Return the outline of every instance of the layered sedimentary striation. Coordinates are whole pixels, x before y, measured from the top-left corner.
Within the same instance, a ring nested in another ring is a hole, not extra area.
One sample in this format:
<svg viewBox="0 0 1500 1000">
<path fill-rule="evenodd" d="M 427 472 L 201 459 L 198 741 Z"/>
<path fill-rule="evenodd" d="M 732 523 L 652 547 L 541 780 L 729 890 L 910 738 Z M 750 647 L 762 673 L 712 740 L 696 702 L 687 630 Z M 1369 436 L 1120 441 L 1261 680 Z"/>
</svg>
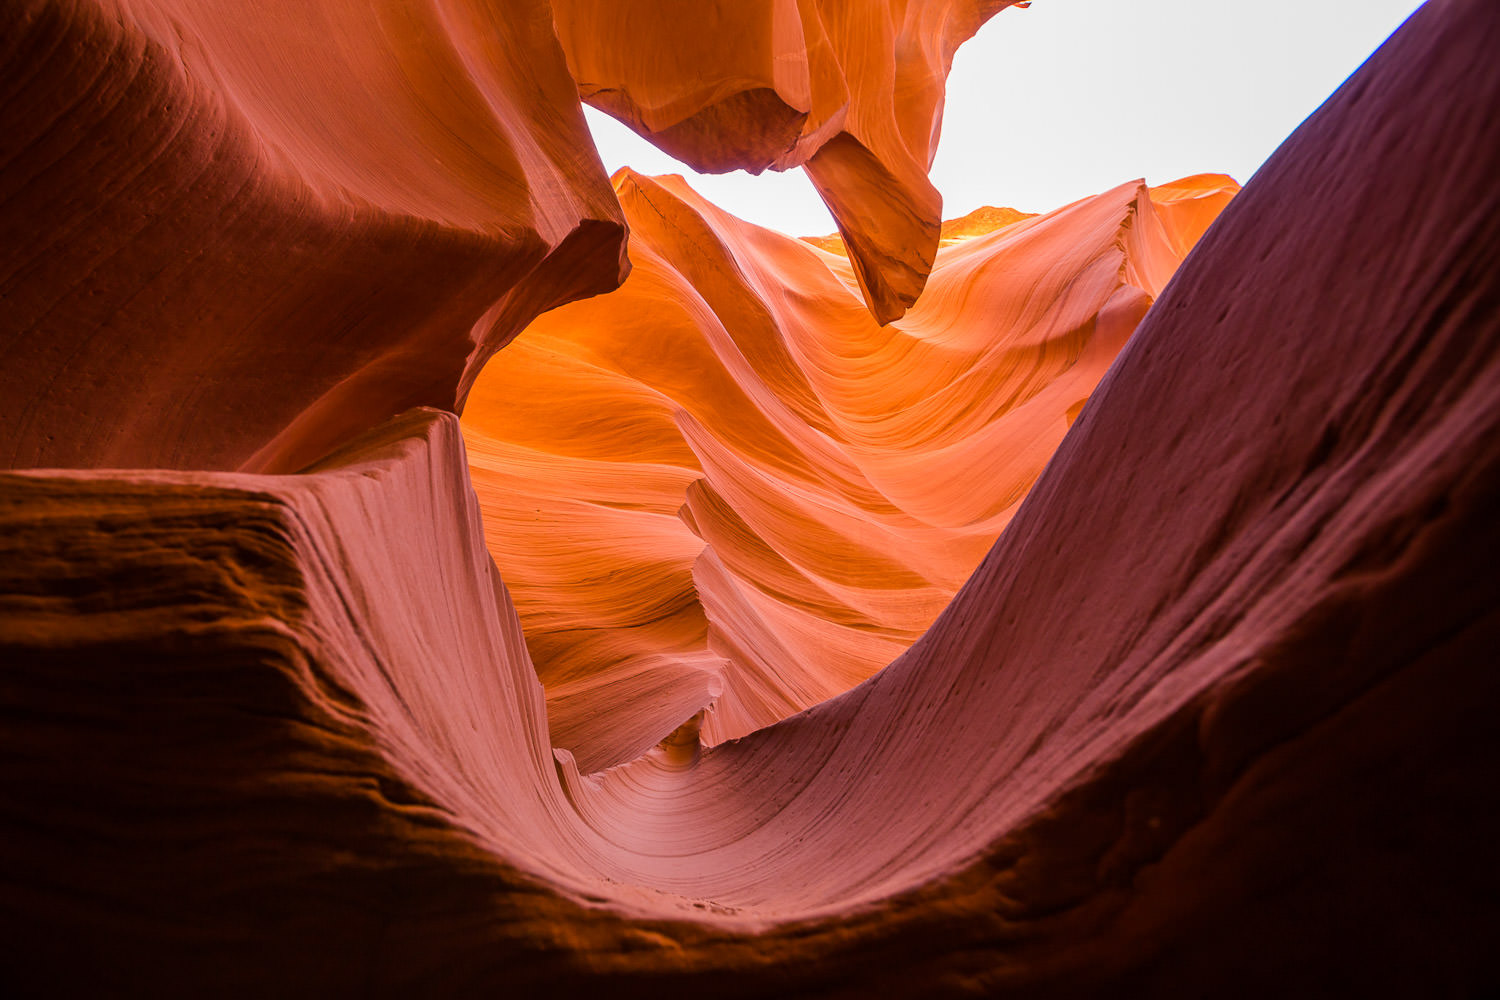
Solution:
<svg viewBox="0 0 1500 1000">
<path fill-rule="evenodd" d="M 702 172 L 803 166 L 838 224 L 865 302 L 880 323 L 899 318 L 917 299 L 932 267 L 939 240 L 941 197 L 928 179 L 939 136 L 946 80 L 956 49 L 998 11 L 1016 4 L 1011 0 L 936 0 L 919 4 L 886 0 L 756 0 L 749 2 L 553 0 L 559 36 L 584 100 L 615 116 L 666 151 Z"/>
<path fill-rule="evenodd" d="M 284 0 L 241 6 L 160 0 L 21 0 L 0 11 L 0 204 L 0 290 L 6 328 L 0 364 L 0 466 L 151 466 L 292 471 L 351 436 L 413 405 L 456 408 L 484 361 L 537 313 L 563 301 L 615 287 L 622 274 L 624 223 L 587 134 L 544 0 L 321 3 Z"/>
<path fill-rule="evenodd" d="M 1296 132 L 1205 235 L 1135 330 L 997 543 L 933 626 L 896 662 L 848 692 L 743 738 L 703 749 L 688 727 L 635 761 L 592 776 L 550 745 L 543 694 L 486 542 L 455 416 L 416 408 L 365 431 L 294 475 L 198 470 L 33 469 L 0 474 L 0 901 L 10 990 L 34 994 L 468 994 L 965 995 L 1270 995 L 1288 990 L 1471 996 L 1494 984 L 1486 948 L 1500 919 L 1492 846 L 1500 833 L 1493 712 L 1500 633 L 1500 370 L 1499 11 L 1481 0 L 1434 0 Z M 225 467 L 277 439 L 285 424 L 271 419 L 215 452 L 206 428 L 159 446 L 185 463 L 212 452 Z M 97 381 L 68 416 L 103 423 L 107 405 L 140 436 L 177 426 Z M 67 369 L 22 351 L 25 399 L 44 398 Z M 85 441 L 59 414 L 36 408 L 12 433 Z M 20 6 L 20 26 L 81 22 L 92 7 Z M 120 6 L 87 22 L 118 39 L 144 8 Z M 62 269 L 6 286 L 32 296 L 88 272 Z M 104 247 L 147 216 L 92 218 Z M 5 65 L 42 66 L 53 49 L 32 42 Z M 185 113 L 175 134 L 203 141 L 206 127 Z M 96 48 L 76 47 L 79 64 L 115 68 Z M 28 325 L 6 326 L 6 345 L 35 343 Z M 404 285 L 415 309 L 434 289 Z M 111 117 L 84 92 L 74 105 Z"/>
<path fill-rule="evenodd" d="M 632 274 L 619 291 L 554 310 L 540 319 L 475 383 L 463 423 L 489 545 L 513 594 L 548 700 L 554 744 L 572 751 L 586 772 L 631 760 L 702 708 L 707 742 L 742 736 L 846 690 L 898 657 L 936 618 L 994 542 L 1113 358 L 1194 240 L 1238 188 L 1225 176 L 1198 176 L 1152 190 L 1134 182 L 1039 217 L 996 208 L 953 221 L 921 303 L 901 321 L 880 327 L 863 308 L 847 258 L 737 220 L 702 200 L 679 177 L 647 178 L 623 170 L 614 182 L 631 229 Z"/>
</svg>

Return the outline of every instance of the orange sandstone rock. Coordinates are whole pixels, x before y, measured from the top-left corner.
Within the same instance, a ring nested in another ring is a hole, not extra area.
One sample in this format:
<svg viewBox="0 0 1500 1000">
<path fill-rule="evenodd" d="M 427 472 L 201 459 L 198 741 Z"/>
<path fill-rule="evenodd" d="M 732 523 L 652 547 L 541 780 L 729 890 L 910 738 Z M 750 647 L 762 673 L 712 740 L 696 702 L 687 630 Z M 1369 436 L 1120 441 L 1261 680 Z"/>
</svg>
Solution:
<svg viewBox="0 0 1500 1000">
<path fill-rule="evenodd" d="M 19 0 L 0 9 L 0 194 L 5 228 L 0 250 L 0 467 L 71 466 L 297 469 L 354 434 L 416 404 L 456 409 L 481 365 L 536 313 L 566 300 L 615 287 L 623 271 L 623 222 L 583 123 L 544 0 L 208 3 L 173 0 Z"/>
<path fill-rule="evenodd" d="M 920 3 L 886 0 L 763 0 L 740 2 L 688 0 L 553 0 L 558 32 L 583 99 L 620 119 L 672 155 L 703 172 L 803 166 L 839 225 L 865 302 L 881 324 L 900 317 L 916 300 L 931 270 L 939 239 L 942 200 L 927 178 L 939 136 L 946 78 L 956 49 L 1011 0 L 941 0 Z"/>
<path fill-rule="evenodd" d="M 848 259 L 740 221 L 699 198 L 679 177 L 649 178 L 623 170 L 614 180 L 632 230 L 633 273 L 620 290 L 543 315 L 476 383 L 463 424 L 489 545 L 513 593 L 547 694 L 553 739 L 589 772 L 636 758 L 699 709 L 712 706 L 701 730 L 709 743 L 743 735 L 848 689 L 897 657 L 930 625 L 995 541 L 1097 382 L 1181 258 L 1173 240 L 1185 231 L 1158 219 L 1155 192 L 1135 182 L 1040 217 L 1005 209 L 983 209 L 951 224 L 924 299 L 902 321 L 879 327 L 862 307 Z M 1169 211 L 1203 226 L 1236 187 L 1228 177 L 1188 178 L 1163 189 Z M 1194 216 L 1198 197 L 1212 207 Z"/>
<path fill-rule="evenodd" d="M 455 416 L 408 410 L 292 475 L 206 471 L 34 469 L 0 474 L 0 925 L 8 991 L 26 996 L 200 995 L 1020 996 L 1484 995 L 1496 980 L 1489 947 L 1500 924 L 1497 653 L 1500 649 L 1500 161 L 1500 9 L 1485 0 L 1432 0 L 1281 148 L 1204 237 L 1136 329 L 997 543 L 924 637 L 885 670 L 840 696 L 732 742 L 697 747 L 690 715 L 661 748 L 595 776 L 550 746 L 541 688 L 485 541 Z M 808 343 L 788 332 L 735 364 L 802 390 L 785 407 L 820 417 L 807 442 L 854 428 L 850 399 L 786 360 Z M 713 257 L 759 238 L 716 222 L 704 258 L 671 258 L 671 270 L 711 293 Z M 776 456 L 762 423 L 709 430 L 752 472 Z M 651 505 L 682 449 L 650 433 L 641 454 L 665 469 L 617 503 Z M 684 298 L 691 315 L 773 312 L 764 294 Z M 1097 292 L 1121 262 L 1079 247 L 1077 284 Z M 18 148 L 50 143 L 63 161 L 97 151 L 43 128 Z M 83 272 L 61 270 L 6 286 L 54 296 Z M 118 246 L 141 217 L 95 218 L 100 245 Z M 1126 285 L 1142 293 L 1159 266 L 1126 248 Z M 937 323 L 923 342 L 958 353 L 978 338 Z M 12 358 L 43 381 L 59 376 L 44 351 Z M 883 344 L 851 324 L 852 347 L 879 358 Z M 602 435 L 584 435 L 579 457 L 607 462 Z M 599 395 L 622 387 L 601 353 Z M 660 388 L 636 397 L 649 414 L 665 408 Z M 1027 317 L 1028 296 L 988 298 Z M 79 105 L 106 122 L 111 112 L 76 90 Z M 57 56 L 98 67 L 87 46 Z M 787 240 L 793 262 L 819 251 Z M 53 414 L 49 434 L 77 434 Z"/>
</svg>

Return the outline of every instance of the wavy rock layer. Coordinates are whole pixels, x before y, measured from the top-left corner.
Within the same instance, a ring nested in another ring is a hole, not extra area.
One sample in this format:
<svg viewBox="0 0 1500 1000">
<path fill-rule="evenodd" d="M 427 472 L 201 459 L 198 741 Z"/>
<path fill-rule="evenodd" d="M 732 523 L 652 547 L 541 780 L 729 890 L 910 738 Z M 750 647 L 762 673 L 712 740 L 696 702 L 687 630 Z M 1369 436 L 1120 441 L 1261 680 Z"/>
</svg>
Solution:
<svg viewBox="0 0 1500 1000">
<path fill-rule="evenodd" d="M 903 321 L 880 328 L 862 308 L 847 259 L 730 217 L 699 198 L 680 178 L 646 178 L 624 171 L 614 179 L 632 231 L 634 271 L 620 291 L 549 312 L 480 377 L 470 397 L 463 425 L 490 548 L 510 586 L 547 695 L 554 745 L 571 749 L 586 772 L 629 761 L 706 707 L 703 735 L 711 743 L 738 737 L 840 693 L 895 659 L 932 623 L 993 544 L 1096 384 L 1187 249 L 1237 188 L 1224 176 L 1195 177 L 1151 191 L 1136 182 L 1038 218 L 1007 210 L 983 210 L 951 224 L 924 300 Z"/>
<path fill-rule="evenodd" d="M 0 289 L 0 467 L 63 466 L 296 469 L 352 435 L 416 404 L 456 409 L 483 362 L 538 312 L 569 299 L 614 288 L 622 275 L 623 222 L 584 125 L 543 0 L 437 0 L 315 4 L 292 0 L 240 5 L 156 0 L 20 0 L 0 9 Z"/>
<path fill-rule="evenodd" d="M 928 179 L 940 131 L 945 85 L 955 51 L 998 11 L 1016 4 L 1011 0 L 754 0 L 553 0 L 558 32 L 583 100 L 620 119 L 668 153 L 703 172 L 804 166 L 839 227 L 866 304 L 881 324 L 896 319 L 915 303 L 933 266 L 941 219 L 941 197 Z"/>
<path fill-rule="evenodd" d="M 0 881 L 10 991 L 48 995 L 421 993 L 812 995 L 1263 996 L 1287 992 L 1476 996 L 1495 983 L 1487 948 L 1500 921 L 1493 846 L 1500 832 L 1494 704 L 1500 693 L 1500 522 L 1500 120 L 1500 10 L 1484 0 L 1435 0 L 1297 132 L 1224 213 L 1141 324 L 990 555 L 919 644 L 867 683 L 784 722 L 705 752 L 685 737 L 600 776 L 585 777 L 549 750 L 539 686 L 487 554 L 454 417 L 417 410 L 296 477 L 196 472 L 35 471 L 0 475 Z"/>
</svg>

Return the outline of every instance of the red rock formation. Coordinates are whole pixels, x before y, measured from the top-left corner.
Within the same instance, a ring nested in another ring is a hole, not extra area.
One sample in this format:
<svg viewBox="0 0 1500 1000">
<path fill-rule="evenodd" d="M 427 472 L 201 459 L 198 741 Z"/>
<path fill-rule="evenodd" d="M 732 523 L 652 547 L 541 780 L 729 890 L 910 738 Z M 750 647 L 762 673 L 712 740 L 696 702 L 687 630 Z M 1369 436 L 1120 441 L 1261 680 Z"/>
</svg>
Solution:
<svg viewBox="0 0 1500 1000">
<path fill-rule="evenodd" d="M 1222 176 L 1189 178 L 1151 193 L 1135 182 L 1038 218 L 1003 208 L 983 210 L 951 224 L 923 301 L 900 322 L 878 327 L 863 307 L 847 260 L 735 219 L 702 200 L 678 177 L 645 178 L 623 170 L 614 180 L 632 231 L 633 275 L 619 291 L 552 311 L 537 321 L 475 385 L 465 415 L 465 434 L 490 548 L 512 590 L 547 696 L 553 738 L 589 772 L 633 759 L 705 706 L 707 742 L 740 736 L 844 691 L 896 658 L 931 624 L 994 542 L 1091 391 L 1188 246 L 1237 186 Z M 1155 198 L 1189 226 L 1163 224 Z"/>
<path fill-rule="evenodd" d="M 569 299 L 615 287 L 622 273 L 622 221 L 579 112 L 543 0 L 327 3 L 281 0 L 242 5 L 154 0 L 18 0 L 0 8 L 0 135 L 0 203 L 5 205 L 0 267 L 4 330 L 0 345 L 0 466 L 151 466 L 293 470 L 347 438 L 415 404 L 456 408 L 485 360 L 538 312 Z"/>
<path fill-rule="evenodd" d="M 212 472 L 38 470 L 0 475 L 0 904 L 10 991 L 35 995 L 287 994 L 776 995 L 1262 996 L 1287 992 L 1473 996 L 1495 985 L 1487 949 L 1500 920 L 1492 847 L 1500 832 L 1493 719 L 1500 637 L 1500 222 L 1499 9 L 1484 0 L 1433 0 L 1298 131 L 1222 215 L 1145 318 L 994 549 L 932 629 L 903 658 L 852 691 L 743 739 L 700 752 L 689 731 L 629 765 L 589 778 L 550 753 L 540 690 L 483 541 L 454 416 L 420 410 L 398 417 L 296 476 Z"/>
<path fill-rule="evenodd" d="M 667 152 L 702 172 L 804 166 L 843 234 L 863 297 L 879 323 L 898 319 L 916 300 L 932 267 L 939 240 L 942 199 L 927 177 L 938 144 L 946 78 L 956 49 L 998 11 L 1015 4 L 1010 0 L 856 0 L 761 0 L 729 3 L 698 0 L 553 0 L 559 36 L 584 100 L 615 116 Z"/>
</svg>

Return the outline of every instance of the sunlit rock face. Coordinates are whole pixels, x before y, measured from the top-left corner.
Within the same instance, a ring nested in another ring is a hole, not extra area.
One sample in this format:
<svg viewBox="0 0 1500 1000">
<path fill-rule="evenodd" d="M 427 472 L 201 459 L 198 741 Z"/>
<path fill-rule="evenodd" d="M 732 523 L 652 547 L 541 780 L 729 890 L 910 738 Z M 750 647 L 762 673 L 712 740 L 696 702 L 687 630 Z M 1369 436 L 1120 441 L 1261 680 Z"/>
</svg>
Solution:
<svg viewBox="0 0 1500 1000">
<path fill-rule="evenodd" d="M 955 50 L 997 12 L 1017 4 L 1009 0 L 670 0 L 553 0 L 559 34 L 583 100 L 615 116 L 667 152 L 702 172 L 803 166 L 828 207 L 850 249 L 853 272 L 870 310 L 881 323 L 896 319 L 915 302 L 932 267 L 939 239 L 942 199 L 928 178 L 940 131 L 946 80 Z"/>
<path fill-rule="evenodd" d="M 313 72 L 399 36 L 401 80 L 441 127 L 466 136 L 447 73 L 425 76 L 418 59 L 468 7 L 438 1 L 373 7 L 382 30 L 334 5 L 249 6 L 31 3 L 4 8 L 6 191 L 64 176 L 97 211 L 18 193 L 1 202 L 11 266 L 3 313 L 6 440 L 56 445 L 72 467 L 0 473 L 0 918 L 7 994 L 34 996 L 1085 996 L 1484 995 L 1493 989 L 1500 750 L 1493 718 L 1500 685 L 1500 130 L 1500 8 L 1484 0 L 1434 0 L 1294 134 L 1202 237 L 1130 335 L 996 543 L 929 630 L 893 663 L 841 695 L 740 738 L 704 748 L 689 722 L 643 756 L 593 775 L 551 744 L 544 692 L 493 559 L 455 414 L 421 406 L 380 421 L 396 396 L 320 419 L 317 357 L 377 363 L 385 348 L 362 327 L 316 325 L 392 274 L 358 254 L 284 265 L 291 290 L 258 276 L 256 260 L 301 260 L 296 226 L 214 249 L 164 146 L 126 147 L 136 136 L 204 144 L 236 133 L 163 100 L 162 78 L 227 116 L 238 65 L 271 81 L 297 76 L 329 136 L 381 130 L 373 110 L 320 97 L 378 72 Z M 615 268 L 622 210 L 602 192 L 599 212 L 565 222 L 533 283 L 487 285 L 491 310 L 516 288 L 534 303 Z M 266 418 L 240 383 L 206 377 L 189 347 L 230 351 L 228 331 L 180 303 L 241 302 L 240 277 L 287 323 L 259 339 Z M 857 402 L 819 386 L 828 371 L 885 349 L 851 325 L 856 347 L 801 369 L 808 422 L 854 463 L 888 428 L 849 421 Z M 37 301 L 87 311 L 90 250 L 139 285 L 108 314 L 85 340 L 38 338 Z M 474 330 L 432 261 L 384 294 L 457 342 Z M 294 188 L 286 205 L 369 221 L 355 197 L 406 162 L 396 147 L 325 189 Z M 701 453 L 652 434 L 585 458 L 649 462 L 667 470 L 615 504 L 650 509 L 665 478 Z M 704 423 L 734 476 L 772 467 L 776 439 Z M 1205 205 L 1191 186 L 1148 195 L 1169 247 Z M 599 273 L 557 255 L 590 217 L 614 234 Z M 124 388 L 176 377 L 196 423 L 139 405 Z M 506 99 L 538 109 L 551 71 L 517 49 Z M 289 92 L 253 145 L 256 163 L 288 163 L 269 123 L 296 119 Z M 801 333 L 785 332 L 744 367 L 782 376 Z M 334 445 L 291 475 L 229 469 L 279 466 L 323 435 Z M 938 325 L 907 353 L 972 344 L 964 327 Z M 475 38 L 550 31 L 539 6 Z M 785 240 L 784 253 L 857 283 L 824 250 Z M 756 290 L 774 318 L 803 307 L 791 285 Z M 1051 223 L 1039 216 L 953 245 L 964 251 Z M 577 402 L 541 377 L 513 407 Z M 571 205 L 578 188 L 537 181 L 535 205 Z M 185 226 L 179 261 L 141 233 Z M 115 384 L 91 354 L 116 348 L 130 380 Z M 659 413 L 671 384 L 640 385 L 640 410 Z M 667 280 L 690 265 L 652 235 Z M 258 49 L 248 40 L 270 24 L 303 26 Z M 680 225 L 713 211 L 676 191 Z M 720 246 L 761 239 L 712 219 Z M 614 400 L 622 382 L 601 362 L 596 395 Z M 151 199 L 158 185 L 181 194 L 181 219 Z M 725 498 L 734 479 L 701 463 L 701 477 Z M 108 86 L 123 65 L 147 94 Z M 229 240 L 239 215 L 207 209 Z M 133 242 L 157 270 L 129 271 Z M 684 300 L 712 331 L 704 295 Z M 1110 295 L 1147 295 L 1143 276 Z M 542 117 L 561 135 L 573 112 Z"/>
<path fill-rule="evenodd" d="M 989 208 L 950 223 L 924 298 L 903 320 L 881 327 L 864 310 L 847 258 L 813 246 L 843 248 L 838 240 L 799 241 L 740 221 L 708 204 L 677 177 L 647 178 L 623 170 L 614 180 L 631 229 L 632 275 L 619 291 L 552 311 L 535 323 L 476 383 L 465 414 L 465 434 L 491 551 L 509 585 L 547 694 L 554 745 L 572 750 L 585 772 L 629 761 L 703 708 L 706 742 L 742 736 L 852 687 L 897 657 L 931 624 L 991 547 L 1114 357 L 1186 252 L 1238 187 L 1225 176 L 1194 177 L 1155 190 L 1135 182 L 1042 216 Z"/>
<path fill-rule="evenodd" d="M 615 287 L 622 275 L 623 227 L 620 212 L 589 139 L 543 0 L 319 3 L 285 0 L 239 4 L 188 0 L 20 0 L 0 8 L 1 203 L 0 286 L 4 353 L 0 371 L 0 467 L 92 466 L 294 470 L 358 433 L 413 405 L 455 408 L 483 363 L 538 312 L 564 301 Z"/>
</svg>

